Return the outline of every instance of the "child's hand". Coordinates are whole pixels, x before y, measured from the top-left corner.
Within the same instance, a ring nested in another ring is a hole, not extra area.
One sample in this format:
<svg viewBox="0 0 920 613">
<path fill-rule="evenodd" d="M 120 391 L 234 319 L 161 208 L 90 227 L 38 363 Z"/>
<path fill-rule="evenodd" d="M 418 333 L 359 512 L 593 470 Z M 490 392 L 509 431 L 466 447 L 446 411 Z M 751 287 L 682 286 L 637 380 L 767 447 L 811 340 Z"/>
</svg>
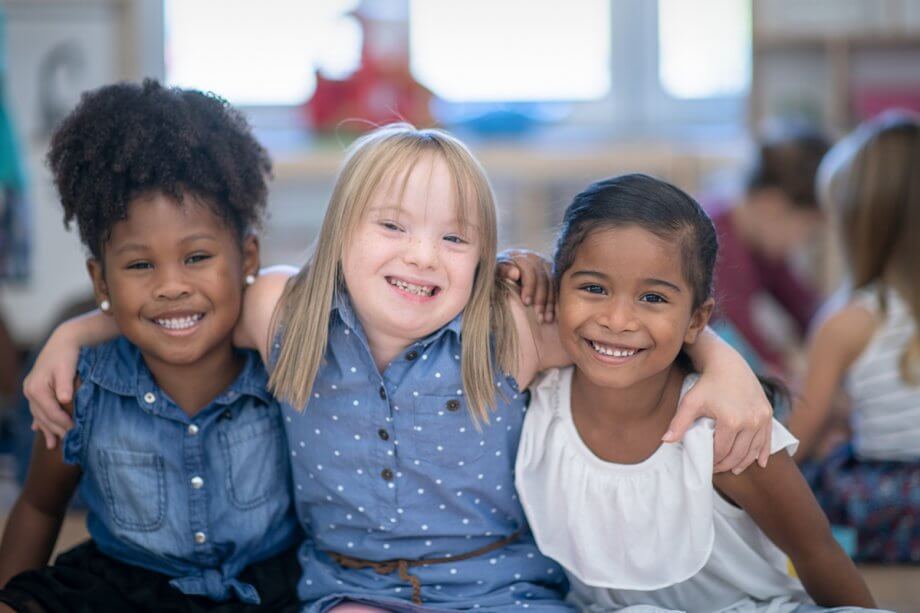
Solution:
<svg viewBox="0 0 920 613">
<path fill-rule="evenodd" d="M 79 347 L 59 327 L 45 344 L 23 384 L 24 393 L 29 402 L 29 407 L 33 417 L 32 429 L 42 431 L 48 449 L 53 449 L 58 439 L 63 439 L 67 430 L 73 427 L 73 420 L 60 406 L 71 401 L 73 397 L 73 386 L 79 354 Z"/>
<path fill-rule="evenodd" d="M 520 296 L 524 305 L 533 306 L 538 320 L 542 323 L 551 323 L 555 316 L 555 302 L 556 294 L 552 274 L 552 264 L 541 255 L 533 251 L 524 249 L 511 249 L 500 252 L 497 257 L 498 273 L 499 277 L 515 281 L 520 287 Z"/>
<path fill-rule="evenodd" d="M 700 415 L 715 419 L 714 451 L 714 473 L 730 471 L 737 475 L 757 460 L 765 468 L 771 449 L 772 427 L 772 408 L 758 380 L 745 365 L 736 372 L 727 364 L 722 369 L 708 375 L 705 371 L 691 390 L 687 392 L 681 401 L 676 415 L 669 428 L 671 436 L 664 439 L 669 442 L 678 440 Z"/>
</svg>

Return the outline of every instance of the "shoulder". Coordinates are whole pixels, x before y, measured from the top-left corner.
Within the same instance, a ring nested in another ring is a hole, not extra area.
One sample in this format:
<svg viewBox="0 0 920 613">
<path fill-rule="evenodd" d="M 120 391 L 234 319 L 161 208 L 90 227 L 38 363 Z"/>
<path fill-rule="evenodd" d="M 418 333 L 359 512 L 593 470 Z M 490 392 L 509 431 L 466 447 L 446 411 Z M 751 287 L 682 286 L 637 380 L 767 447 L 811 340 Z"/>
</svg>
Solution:
<svg viewBox="0 0 920 613">
<path fill-rule="evenodd" d="M 812 336 L 810 343 L 812 353 L 818 353 L 822 358 L 836 362 L 847 367 L 859 356 L 866 347 L 879 324 L 878 316 L 863 300 L 855 299 L 841 309 L 831 314 L 819 324 Z"/>
</svg>

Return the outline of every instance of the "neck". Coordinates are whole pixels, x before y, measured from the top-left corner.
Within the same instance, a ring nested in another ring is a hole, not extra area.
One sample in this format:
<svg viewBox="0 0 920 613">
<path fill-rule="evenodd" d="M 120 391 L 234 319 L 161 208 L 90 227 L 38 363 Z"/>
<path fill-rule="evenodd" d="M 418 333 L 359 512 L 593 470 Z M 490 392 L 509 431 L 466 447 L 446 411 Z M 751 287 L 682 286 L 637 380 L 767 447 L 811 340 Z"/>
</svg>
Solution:
<svg viewBox="0 0 920 613">
<path fill-rule="evenodd" d="M 232 348 L 231 339 L 229 339 L 192 364 L 174 364 L 165 362 L 144 353 L 144 359 L 158 386 L 166 392 L 187 415 L 194 416 L 230 385 L 238 375 L 244 363 L 244 358 Z"/>
<path fill-rule="evenodd" d="M 382 373 L 385 369 L 387 365 L 415 341 L 390 336 L 385 334 L 372 332 L 365 327 L 365 333 L 367 340 L 369 349 L 379 372 Z"/>
<path fill-rule="evenodd" d="M 611 388 L 596 384 L 590 380 L 576 368 L 572 380 L 571 403 L 573 418 L 583 440 L 594 453 L 605 460 L 623 463 L 636 463 L 649 457 L 661 445 L 661 439 L 675 413 L 684 374 L 675 363 L 665 370 L 626 388 Z"/>
</svg>

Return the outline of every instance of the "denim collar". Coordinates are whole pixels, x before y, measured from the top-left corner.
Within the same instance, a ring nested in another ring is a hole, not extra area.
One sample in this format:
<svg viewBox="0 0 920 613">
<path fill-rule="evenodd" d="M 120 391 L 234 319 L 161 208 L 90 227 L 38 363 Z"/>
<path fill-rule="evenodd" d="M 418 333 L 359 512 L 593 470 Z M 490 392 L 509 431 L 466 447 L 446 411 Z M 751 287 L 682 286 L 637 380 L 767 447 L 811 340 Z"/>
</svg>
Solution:
<svg viewBox="0 0 920 613">
<path fill-rule="evenodd" d="M 346 289 L 340 287 L 336 289 L 333 300 L 332 313 L 338 313 L 338 317 L 345 326 L 359 334 L 362 338 L 366 338 L 363 330 L 357 318 Z M 462 330 L 462 321 L 463 313 L 461 312 L 447 324 L 414 344 L 426 346 L 434 342 L 447 332 L 453 333 L 459 341 Z"/>
<path fill-rule="evenodd" d="M 98 354 L 94 365 L 87 378 L 93 383 L 109 391 L 119 395 L 136 397 L 140 406 L 157 413 L 163 409 L 166 395 L 156 383 L 137 346 L 122 336 L 114 340 L 97 347 Z M 267 402 L 272 402 L 272 396 L 267 390 L 267 376 L 256 353 L 251 351 L 246 351 L 244 365 L 239 374 L 230 385 L 211 402 L 222 405 L 232 404 L 242 395 L 252 396 Z"/>
</svg>

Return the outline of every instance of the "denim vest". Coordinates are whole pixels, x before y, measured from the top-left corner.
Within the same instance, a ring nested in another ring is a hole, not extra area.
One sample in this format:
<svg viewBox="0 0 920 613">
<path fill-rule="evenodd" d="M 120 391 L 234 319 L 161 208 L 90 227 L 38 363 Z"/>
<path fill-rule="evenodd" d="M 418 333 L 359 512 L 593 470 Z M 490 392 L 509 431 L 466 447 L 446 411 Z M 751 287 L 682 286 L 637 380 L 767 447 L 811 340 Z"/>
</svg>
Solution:
<svg viewBox="0 0 920 613">
<path fill-rule="evenodd" d="M 174 577 L 170 584 L 184 593 L 224 601 L 235 595 L 244 603 L 259 604 L 256 588 L 235 579 L 246 566 L 283 552 L 302 538 L 291 504 L 290 468 L 279 406 L 266 389 L 267 377 L 258 355 L 247 351 L 245 365 L 233 383 L 195 416 L 190 418 L 155 382 L 137 347 L 122 337 L 108 343 L 81 351 L 78 368 L 81 384 L 74 398 L 74 426 L 64 442 L 64 461 L 82 466 L 81 494 L 89 507 L 88 530 L 102 552 L 119 560 Z"/>
</svg>

